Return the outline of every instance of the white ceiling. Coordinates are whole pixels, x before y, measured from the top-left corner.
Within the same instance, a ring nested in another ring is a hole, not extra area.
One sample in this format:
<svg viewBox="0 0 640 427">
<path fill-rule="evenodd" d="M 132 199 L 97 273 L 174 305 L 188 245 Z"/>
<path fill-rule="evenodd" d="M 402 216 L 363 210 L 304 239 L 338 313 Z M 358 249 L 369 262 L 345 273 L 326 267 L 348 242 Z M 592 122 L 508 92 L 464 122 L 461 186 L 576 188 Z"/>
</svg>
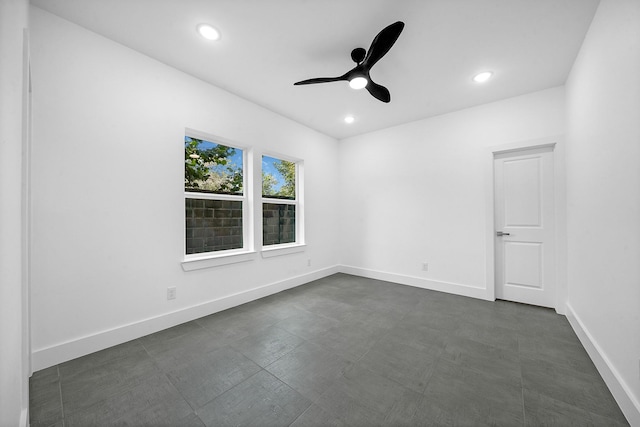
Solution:
<svg viewBox="0 0 640 427">
<path fill-rule="evenodd" d="M 339 139 L 473 106 L 564 84 L 597 7 L 598 0 L 30 0 L 33 4 L 160 61 L 328 135 Z M 405 22 L 405 29 L 392 49 L 370 72 L 373 80 L 391 90 L 390 104 L 379 102 L 365 90 L 354 91 L 346 81 L 295 87 L 294 82 L 309 78 L 341 75 L 353 67 L 349 52 L 356 47 L 368 48 L 380 29 L 398 20 Z M 211 23 L 221 31 L 223 37 L 217 42 L 206 41 L 196 33 L 195 26 L 203 22 Z M 492 69 L 495 77 L 484 85 L 474 84 L 471 79 L 476 72 Z M 357 118 L 353 124 L 345 124 L 343 119 L 349 113 Z"/>
</svg>

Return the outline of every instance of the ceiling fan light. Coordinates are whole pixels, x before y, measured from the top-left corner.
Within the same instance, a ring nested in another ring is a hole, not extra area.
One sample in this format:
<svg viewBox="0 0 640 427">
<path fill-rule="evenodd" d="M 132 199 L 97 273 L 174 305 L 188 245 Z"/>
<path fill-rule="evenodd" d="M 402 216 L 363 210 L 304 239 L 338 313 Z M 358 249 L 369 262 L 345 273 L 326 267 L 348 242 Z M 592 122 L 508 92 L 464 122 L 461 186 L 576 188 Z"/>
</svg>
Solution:
<svg viewBox="0 0 640 427">
<path fill-rule="evenodd" d="M 367 79 L 363 77 L 355 77 L 349 81 L 349 84 L 352 89 L 356 89 L 357 90 L 362 89 L 366 87 L 368 83 Z"/>
<path fill-rule="evenodd" d="M 217 29 L 212 26 L 208 24 L 198 24 L 197 29 L 198 33 L 203 37 L 209 40 L 213 40 L 214 41 L 220 39 L 220 33 Z"/>
<path fill-rule="evenodd" d="M 492 77 L 493 73 L 489 71 L 479 73 L 473 77 L 473 81 L 477 83 L 483 83 L 487 81 Z"/>
</svg>

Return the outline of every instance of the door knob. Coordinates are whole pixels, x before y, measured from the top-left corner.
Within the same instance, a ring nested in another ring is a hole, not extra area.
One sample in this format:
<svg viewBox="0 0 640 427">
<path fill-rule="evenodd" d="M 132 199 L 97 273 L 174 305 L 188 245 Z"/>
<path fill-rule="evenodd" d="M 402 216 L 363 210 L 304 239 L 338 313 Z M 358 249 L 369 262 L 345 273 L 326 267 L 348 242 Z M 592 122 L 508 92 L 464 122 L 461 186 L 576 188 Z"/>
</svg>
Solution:
<svg viewBox="0 0 640 427">
<path fill-rule="evenodd" d="M 509 236 L 510 234 L 511 233 L 506 233 L 501 231 L 497 231 L 496 234 L 496 235 L 500 237 L 501 236 Z"/>
</svg>

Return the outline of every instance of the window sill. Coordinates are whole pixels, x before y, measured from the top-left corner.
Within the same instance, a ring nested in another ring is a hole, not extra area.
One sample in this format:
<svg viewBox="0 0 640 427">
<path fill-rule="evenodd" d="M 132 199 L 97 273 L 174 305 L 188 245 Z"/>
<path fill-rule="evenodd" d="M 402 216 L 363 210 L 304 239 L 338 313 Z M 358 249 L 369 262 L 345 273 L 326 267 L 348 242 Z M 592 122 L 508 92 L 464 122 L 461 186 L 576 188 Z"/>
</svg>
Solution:
<svg viewBox="0 0 640 427">
<path fill-rule="evenodd" d="M 231 253 L 224 254 L 206 255 L 201 257 L 197 257 L 185 259 L 181 262 L 182 267 L 184 271 L 190 271 L 226 265 L 245 262 L 254 260 L 256 257 L 256 252 L 252 251 L 247 252 Z"/>
<path fill-rule="evenodd" d="M 291 254 L 295 253 L 304 252 L 307 244 L 283 244 L 281 245 L 275 245 L 262 248 L 261 255 L 263 258 L 267 258 L 274 257 Z"/>
</svg>

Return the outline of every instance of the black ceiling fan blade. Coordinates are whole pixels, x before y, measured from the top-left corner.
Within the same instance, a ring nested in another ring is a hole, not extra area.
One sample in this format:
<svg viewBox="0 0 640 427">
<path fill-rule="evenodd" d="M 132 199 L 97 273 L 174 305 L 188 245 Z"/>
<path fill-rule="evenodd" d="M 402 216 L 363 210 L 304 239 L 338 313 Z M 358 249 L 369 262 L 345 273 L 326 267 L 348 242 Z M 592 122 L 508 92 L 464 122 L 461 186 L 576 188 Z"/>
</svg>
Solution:
<svg viewBox="0 0 640 427">
<path fill-rule="evenodd" d="M 369 69 L 383 57 L 390 49 L 394 44 L 403 30 L 405 24 L 401 21 L 398 21 L 384 28 L 374 39 L 363 62 L 364 66 Z"/>
<path fill-rule="evenodd" d="M 369 81 L 366 87 L 370 94 L 382 102 L 389 103 L 391 98 L 389 90 L 385 87 L 374 82 L 370 80 Z"/>
<path fill-rule="evenodd" d="M 314 78 L 301 81 L 294 83 L 294 85 L 303 85 L 312 84 L 323 83 L 347 80 L 345 76 L 340 76 L 338 77 L 328 77 Z"/>
</svg>

